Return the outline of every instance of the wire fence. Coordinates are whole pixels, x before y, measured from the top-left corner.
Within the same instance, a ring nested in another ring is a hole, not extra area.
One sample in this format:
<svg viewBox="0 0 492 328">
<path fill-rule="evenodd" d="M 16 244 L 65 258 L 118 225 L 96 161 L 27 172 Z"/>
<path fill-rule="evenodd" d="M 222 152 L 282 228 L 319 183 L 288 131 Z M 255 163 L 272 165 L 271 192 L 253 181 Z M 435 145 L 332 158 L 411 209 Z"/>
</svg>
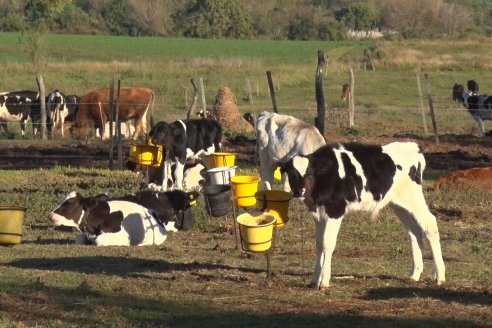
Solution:
<svg viewBox="0 0 492 328">
<path fill-rule="evenodd" d="M 389 135 L 407 133 L 424 134 L 423 112 L 426 121 L 428 133 L 432 133 L 429 98 L 434 104 L 438 134 L 470 134 L 476 132 L 476 123 L 464 107 L 452 101 L 452 88 L 454 83 L 466 84 L 467 79 L 477 79 L 481 84 L 480 90 L 492 90 L 492 75 L 487 72 L 476 73 L 471 76 L 466 72 L 435 72 L 430 74 L 431 95 L 427 94 L 426 90 L 421 90 L 422 97 L 418 93 L 415 72 L 409 70 L 404 72 L 370 71 L 359 69 L 355 71 L 355 87 L 354 91 L 355 105 L 354 111 L 355 115 L 353 129 L 366 135 Z M 289 77 L 285 72 L 276 76 L 274 71 L 274 90 L 279 113 L 293 115 L 313 125 L 317 113 L 314 83 L 314 79 Z M 248 87 L 245 78 L 227 80 L 227 78 L 206 79 L 205 90 L 207 108 L 213 108 L 217 89 L 226 83 L 235 94 L 238 111 L 242 114 L 249 112 L 256 114 L 262 111 L 272 111 L 272 102 L 267 81 L 264 76 L 248 76 L 251 82 Z M 328 133 L 345 133 L 349 126 L 348 102 L 341 101 L 342 85 L 347 82 L 346 66 L 340 66 L 325 74 L 323 85 L 327 107 L 325 127 Z M 149 111 L 147 122 L 152 117 L 154 123 L 160 121 L 172 121 L 185 118 L 191 102 L 192 89 L 181 86 L 172 89 L 169 85 L 165 88 L 157 87 L 153 109 Z M 8 129 L 14 133 L 14 139 L 19 129 L 19 123 L 8 123 Z M 0 140 L 13 137 L 0 129 Z M 122 82 L 125 87 L 136 83 L 128 79 Z M 32 119 L 28 124 L 27 131 L 31 133 L 33 126 Z M 203 109 L 201 98 L 196 105 L 197 110 Z M 0 115 L 0 120 L 5 120 L 5 116 Z"/>
<path fill-rule="evenodd" d="M 422 115 L 424 113 L 427 126 L 427 131 L 432 132 L 430 108 L 406 107 L 387 106 L 383 107 L 361 107 L 356 105 L 354 110 L 355 116 L 353 129 L 360 130 L 369 135 L 404 133 L 408 132 L 415 133 L 425 133 Z M 457 105 L 452 108 L 446 107 L 442 108 L 438 107 L 434 109 L 438 133 L 449 134 L 466 134 L 475 133 L 476 123 L 464 106 Z M 177 120 L 186 119 L 188 109 L 183 106 L 162 103 L 155 104 L 156 108 L 147 114 L 147 123 L 151 120 L 155 123 L 159 121 L 171 122 Z M 325 126 L 332 132 L 336 130 L 340 133 L 349 128 L 349 111 L 347 106 L 333 107 L 327 106 Z M 291 115 L 313 125 L 317 112 L 316 103 L 293 106 L 278 106 L 279 113 Z M 8 131 L 12 132 L 7 134 L 4 130 L 0 130 L 0 140 L 20 137 L 20 122 L 4 122 L 2 124 L 8 124 Z M 251 112 L 257 114 L 263 111 L 272 111 L 272 106 L 255 106 L 244 105 L 236 107 L 240 114 Z M 40 123 L 28 120 L 26 129 L 28 134 L 32 134 L 35 126 L 39 131 Z M 67 121 L 64 126 L 65 137 L 70 138 L 69 128 L 73 122 Z M 202 108 L 197 106 L 195 113 L 191 113 L 193 118 L 198 118 L 197 112 Z M 86 121 L 90 126 L 101 121 Z M 55 135 L 59 135 L 60 131 L 55 131 Z M 206 108 L 212 109 L 213 105 Z"/>
</svg>

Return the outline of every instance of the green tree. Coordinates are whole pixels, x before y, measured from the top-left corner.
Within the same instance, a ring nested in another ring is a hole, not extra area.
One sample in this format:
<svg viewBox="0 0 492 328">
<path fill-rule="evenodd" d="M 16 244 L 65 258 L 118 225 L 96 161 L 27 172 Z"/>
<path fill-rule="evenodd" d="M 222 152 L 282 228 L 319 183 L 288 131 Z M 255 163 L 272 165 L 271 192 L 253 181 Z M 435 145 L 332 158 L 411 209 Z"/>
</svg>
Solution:
<svg viewBox="0 0 492 328">
<path fill-rule="evenodd" d="M 133 9 L 128 0 L 114 0 L 107 5 L 102 8 L 102 16 L 108 28 L 112 34 L 119 35 L 138 35 L 138 30 L 132 20 L 132 15 Z"/>
<path fill-rule="evenodd" d="M 340 11 L 338 15 L 341 22 L 342 22 L 349 28 L 354 30 L 363 31 L 372 30 L 378 27 L 380 23 L 380 13 L 378 9 L 373 4 L 359 1 L 351 4 L 346 8 Z"/>
<path fill-rule="evenodd" d="M 184 32 L 184 36 L 203 38 L 246 38 L 252 36 L 252 28 L 251 19 L 243 9 L 239 6 L 235 0 L 197 0 L 187 9 L 187 28 Z"/>
</svg>

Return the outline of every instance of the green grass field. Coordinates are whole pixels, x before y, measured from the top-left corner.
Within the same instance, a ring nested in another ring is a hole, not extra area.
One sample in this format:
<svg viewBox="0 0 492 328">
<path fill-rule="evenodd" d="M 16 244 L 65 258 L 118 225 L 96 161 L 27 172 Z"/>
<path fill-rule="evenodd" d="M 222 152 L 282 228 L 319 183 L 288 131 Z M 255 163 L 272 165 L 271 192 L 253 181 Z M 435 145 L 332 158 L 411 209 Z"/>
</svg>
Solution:
<svg viewBox="0 0 492 328">
<path fill-rule="evenodd" d="M 491 229 L 486 220 L 491 205 L 490 194 L 482 192 L 449 192 L 436 194 L 426 189 L 426 195 L 430 208 L 438 217 L 448 282 L 438 289 L 431 281 L 431 257 L 428 244 L 424 253 L 425 267 L 421 282 L 416 283 L 406 280 L 411 264 L 410 245 L 402 226 L 390 211 L 384 210 L 376 221 L 372 221 L 364 213 L 349 215 L 342 226 L 333 261 L 333 286 L 322 292 L 307 288 L 314 263 L 314 224 L 301 203 L 290 201 L 289 220 L 276 234 L 272 263 L 273 279 L 266 280 L 266 261 L 263 254 L 249 255 L 236 248 L 232 213 L 220 219 L 206 216 L 203 197 L 193 209 L 195 225 L 191 231 L 171 233 L 164 245 L 139 247 L 101 247 L 73 245 L 74 230 L 51 227 L 46 216 L 69 191 L 78 190 L 86 195 L 107 192 L 115 196 L 141 189 L 140 181 L 128 173 L 99 170 L 55 168 L 41 171 L 0 171 L 1 203 L 16 203 L 27 207 L 21 245 L 1 249 L 0 294 L 0 327 L 228 327 L 232 325 L 242 327 L 296 327 L 303 325 L 324 328 L 329 321 L 331 326 L 418 327 L 485 327 L 491 320 Z M 238 174 L 257 174 L 257 170 L 240 163 Z"/>
</svg>

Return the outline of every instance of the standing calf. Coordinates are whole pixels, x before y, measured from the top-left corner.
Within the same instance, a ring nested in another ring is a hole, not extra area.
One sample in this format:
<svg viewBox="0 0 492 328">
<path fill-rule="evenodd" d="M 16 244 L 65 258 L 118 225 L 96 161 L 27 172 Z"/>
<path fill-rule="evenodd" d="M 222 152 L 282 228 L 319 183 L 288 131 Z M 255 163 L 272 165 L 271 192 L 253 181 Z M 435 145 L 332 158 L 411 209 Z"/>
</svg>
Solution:
<svg viewBox="0 0 492 328">
<path fill-rule="evenodd" d="M 467 87 L 471 90 L 465 92 L 463 85 L 459 84 L 455 84 L 453 87 L 453 100 L 457 102 L 462 104 L 468 111 L 472 116 L 478 124 L 479 130 L 479 136 L 482 137 L 485 135 L 485 120 L 492 120 L 492 96 L 482 95 L 478 95 L 478 84 L 469 83 L 474 81 L 470 80 Z"/>
<path fill-rule="evenodd" d="M 424 236 L 429 240 L 434 260 L 434 279 L 438 285 L 445 281 L 445 268 L 441 252 L 440 239 L 436 219 L 429 210 L 425 201 L 422 188 L 422 177 L 425 166 L 425 159 L 418 145 L 412 142 L 395 142 L 384 146 L 352 144 L 325 145 L 306 157 L 296 156 L 281 168 L 287 172 L 292 189 L 296 197 L 304 196 L 304 203 L 315 219 L 316 229 L 316 263 L 311 283 L 312 287 L 319 288 L 329 287 L 331 275 L 331 261 L 338 233 L 343 218 L 349 211 L 364 210 L 371 212 L 375 216 L 384 206 L 389 205 L 404 225 L 410 238 L 413 257 L 413 270 L 410 276 L 412 280 L 418 281 L 423 270 L 422 248 Z"/>
<path fill-rule="evenodd" d="M 287 162 L 296 155 L 307 155 L 313 152 L 326 143 L 325 140 L 319 132 L 317 128 L 289 115 L 283 115 L 264 111 L 259 114 L 257 118 L 256 128 L 257 140 L 257 151 L 260 161 L 260 170 L 262 178 L 265 182 L 267 189 L 271 189 L 274 177 L 274 172 L 277 166 Z M 284 191 L 290 191 L 288 177 L 284 177 Z"/>
</svg>

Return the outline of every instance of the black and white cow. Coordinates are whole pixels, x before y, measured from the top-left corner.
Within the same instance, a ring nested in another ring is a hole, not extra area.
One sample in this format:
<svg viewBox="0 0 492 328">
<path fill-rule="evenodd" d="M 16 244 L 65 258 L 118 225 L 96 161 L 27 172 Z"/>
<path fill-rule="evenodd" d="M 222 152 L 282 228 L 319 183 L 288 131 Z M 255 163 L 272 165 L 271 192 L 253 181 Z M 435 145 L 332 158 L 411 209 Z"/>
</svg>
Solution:
<svg viewBox="0 0 492 328">
<path fill-rule="evenodd" d="M 343 218 L 350 211 L 364 210 L 370 212 L 375 216 L 384 206 L 389 205 L 404 225 L 410 238 L 413 257 L 413 270 L 409 278 L 415 281 L 419 281 L 423 268 L 422 252 L 424 237 L 429 240 L 434 260 L 434 278 L 438 285 L 445 281 L 445 268 L 441 250 L 439 233 L 436 219 L 427 207 L 422 188 L 422 178 L 425 167 L 425 158 L 419 146 L 412 142 L 395 142 L 383 146 L 375 145 L 365 145 L 354 143 L 346 144 L 326 145 L 306 157 L 296 156 L 281 168 L 288 173 L 294 196 L 304 196 L 304 202 L 315 221 L 316 229 L 316 262 L 311 284 L 316 289 L 330 286 L 332 255 L 335 249 L 338 232 Z"/>
<path fill-rule="evenodd" d="M 471 90 L 465 92 L 463 86 L 459 84 L 455 84 L 453 87 L 453 100 L 457 101 L 462 104 L 468 111 L 472 116 L 478 124 L 479 128 L 479 136 L 483 137 L 485 134 L 485 120 L 492 120 L 492 96 L 482 95 L 478 95 L 478 85 L 476 88 L 476 94 Z"/>
<path fill-rule="evenodd" d="M 68 108 L 68 114 L 65 119 L 66 122 L 73 122 L 75 119 L 76 114 L 78 110 L 80 97 L 81 96 L 73 95 L 74 94 L 65 96 L 66 104 Z"/>
<path fill-rule="evenodd" d="M 165 152 L 165 165 L 168 167 L 164 169 L 164 181 L 168 181 L 171 163 L 176 163 L 176 167 L 173 178 L 174 184 L 174 188 L 183 189 L 184 164 L 187 159 L 193 159 L 202 158 L 221 149 L 222 129 L 220 123 L 212 119 L 190 119 L 188 120 L 179 120 L 172 123 L 158 122 L 149 133 L 152 144 L 157 145 L 163 145 Z"/>
<path fill-rule="evenodd" d="M 195 204 L 200 194 L 196 191 L 188 192 L 187 193 L 180 190 L 176 190 L 164 192 L 159 192 L 146 190 L 144 191 L 140 191 L 134 194 L 121 197 L 112 198 L 112 200 L 122 200 L 136 203 L 148 209 L 151 213 L 158 221 L 166 226 L 168 230 L 172 227 L 174 222 L 174 228 L 178 230 L 189 230 L 193 225 L 193 219 L 191 211 L 191 207 Z"/>
<path fill-rule="evenodd" d="M 250 112 L 248 112 L 242 115 L 242 117 L 253 127 L 255 127 L 255 119 L 254 115 Z"/>
<path fill-rule="evenodd" d="M 157 194 L 150 194 L 146 192 L 112 199 L 104 195 L 92 197 L 83 197 L 80 193 L 71 192 L 64 199 L 59 206 L 48 214 L 50 221 L 56 226 L 71 226 L 76 228 L 81 232 L 75 239 L 75 244 L 94 244 L 98 246 L 127 246 L 160 245 L 166 240 L 168 231 L 176 231 L 176 227 L 183 230 L 188 229 L 192 223 L 188 209 L 191 202 L 198 197 L 198 193 L 166 196 L 161 193 Z"/>
<path fill-rule="evenodd" d="M 4 131 L 8 133 L 7 122 L 20 122 L 21 128 L 21 134 L 24 136 L 26 132 L 25 129 L 26 125 L 32 114 L 33 106 L 35 106 L 39 94 L 35 91 L 24 90 L 22 91 L 8 92 L 0 93 L 0 125 L 4 130 Z"/>
<path fill-rule="evenodd" d="M 472 95 L 479 95 L 479 87 L 478 83 L 474 80 L 470 80 L 466 82 L 468 83 L 467 84 L 468 90 L 471 96 Z"/>
<path fill-rule="evenodd" d="M 310 154 L 326 143 L 325 140 L 316 127 L 289 115 L 285 115 L 264 111 L 259 114 L 257 118 L 256 128 L 257 142 L 257 151 L 260 161 L 260 172 L 267 189 L 270 189 L 274 179 L 274 173 L 278 165 L 288 161 L 296 155 L 306 155 Z M 284 191 L 290 191 L 288 177 L 284 177 Z"/>
<path fill-rule="evenodd" d="M 69 107 L 68 107 L 65 95 L 58 90 L 55 90 L 49 94 L 46 98 L 46 112 L 49 117 L 52 124 L 50 131 L 52 135 L 59 126 L 61 133 L 61 135 L 64 136 L 64 127 L 65 121 L 69 114 Z"/>
</svg>

